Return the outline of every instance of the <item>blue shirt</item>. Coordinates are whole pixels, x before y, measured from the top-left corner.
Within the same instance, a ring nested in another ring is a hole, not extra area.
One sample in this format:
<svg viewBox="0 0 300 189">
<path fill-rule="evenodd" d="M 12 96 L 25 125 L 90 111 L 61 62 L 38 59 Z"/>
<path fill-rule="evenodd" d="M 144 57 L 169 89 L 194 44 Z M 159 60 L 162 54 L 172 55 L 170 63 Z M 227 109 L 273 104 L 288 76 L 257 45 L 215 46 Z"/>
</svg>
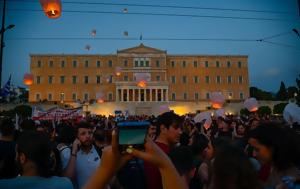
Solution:
<svg viewBox="0 0 300 189">
<path fill-rule="evenodd" d="M 59 177 L 55 176 L 47 178 L 35 176 L 21 176 L 11 179 L 4 179 L 0 180 L 0 188 L 3 189 L 59 189 L 73 189 L 73 186 L 71 182 L 68 178 L 64 177 Z"/>
</svg>

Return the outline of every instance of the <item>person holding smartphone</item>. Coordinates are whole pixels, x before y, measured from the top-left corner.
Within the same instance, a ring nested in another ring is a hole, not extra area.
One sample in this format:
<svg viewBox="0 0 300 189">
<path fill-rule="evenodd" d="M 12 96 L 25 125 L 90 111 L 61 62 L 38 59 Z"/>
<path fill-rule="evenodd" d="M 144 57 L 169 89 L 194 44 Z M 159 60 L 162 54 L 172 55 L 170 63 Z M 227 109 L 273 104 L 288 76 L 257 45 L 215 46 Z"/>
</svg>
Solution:
<svg viewBox="0 0 300 189">
<path fill-rule="evenodd" d="M 71 153 L 67 167 L 64 170 L 64 175 L 72 179 L 77 189 L 82 187 L 100 164 L 100 156 L 97 151 L 95 146 L 93 144 L 93 129 L 89 122 L 80 122 L 76 128 L 76 138 L 72 145 Z"/>
</svg>

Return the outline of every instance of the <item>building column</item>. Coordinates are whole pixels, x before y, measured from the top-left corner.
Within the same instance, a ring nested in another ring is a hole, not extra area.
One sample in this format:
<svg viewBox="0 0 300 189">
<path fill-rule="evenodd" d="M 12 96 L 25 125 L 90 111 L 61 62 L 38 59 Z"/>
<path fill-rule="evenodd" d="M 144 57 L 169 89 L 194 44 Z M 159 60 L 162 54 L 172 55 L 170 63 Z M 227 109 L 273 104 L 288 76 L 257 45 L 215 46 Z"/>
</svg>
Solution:
<svg viewBox="0 0 300 189">
<path fill-rule="evenodd" d="M 133 100 L 135 103 L 135 89 L 133 87 L 132 91 L 133 89 Z"/>
<path fill-rule="evenodd" d="M 158 89 L 155 89 L 155 100 L 157 103 L 158 99 Z"/>
<path fill-rule="evenodd" d="M 123 102 L 124 101 L 123 96 L 123 90 L 125 89 L 121 89 L 121 102 Z"/>
<path fill-rule="evenodd" d="M 148 89 L 150 90 L 150 102 L 152 102 L 152 89 Z"/>
<path fill-rule="evenodd" d="M 168 102 L 169 101 L 168 96 L 169 92 L 168 94 L 168 89 L 166 89 L 166 101 Z"/>
<path fill-rule="evenodd" d="M 120 89 L 116 88 L 116 100 L 118 103 L 119 99 L 119 90 Z M 96 96 L 96 98 L 97 98 L 97 97 Z"/>
<path fill-rule="evenodd" d="M 138 102 L 142 101 L 141 100 L 141 89 L 138 89 Z"/>
</svg>

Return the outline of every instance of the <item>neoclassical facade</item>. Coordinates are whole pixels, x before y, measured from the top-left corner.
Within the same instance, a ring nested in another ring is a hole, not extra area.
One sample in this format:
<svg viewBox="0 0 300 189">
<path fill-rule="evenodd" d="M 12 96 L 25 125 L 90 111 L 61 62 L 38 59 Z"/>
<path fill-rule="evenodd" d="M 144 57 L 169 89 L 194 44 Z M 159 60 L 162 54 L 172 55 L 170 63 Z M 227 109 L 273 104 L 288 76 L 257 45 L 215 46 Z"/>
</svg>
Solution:
<svg viewBox="0 0 300 189">
<path fill-rule="evenodd" d="M 29 99 L 30 102 L 47 101 L 67 102 L 96 100 L 100 98 L 105 102 L 185 102 L 207 101 L 211 93 L 217 91 L 221 92 L 228 100 L 235 101 L 239 101 L 249 97 L 248 56 L 240 55 L 175 55 L 169 54 L 165 51 L 140 44 L 139 46 L 122 50 L 118 50 L 116 54 L 98 55 L 90 55 L 81 54 L 77 55 L 55 54 L 30 54 L 31 62 L 30 69 L 34 77 L 34 83 L 30 86 Z M 145 86 L 138 85 L 137 78 L 142 75 Z"/>
</svg>

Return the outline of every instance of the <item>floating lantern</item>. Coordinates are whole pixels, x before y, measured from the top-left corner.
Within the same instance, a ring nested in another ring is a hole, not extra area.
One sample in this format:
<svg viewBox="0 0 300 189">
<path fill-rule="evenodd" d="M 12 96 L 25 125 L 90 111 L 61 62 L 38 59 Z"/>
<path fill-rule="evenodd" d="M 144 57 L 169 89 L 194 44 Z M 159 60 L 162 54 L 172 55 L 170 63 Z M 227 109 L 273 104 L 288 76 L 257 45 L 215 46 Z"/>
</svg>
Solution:
<svg viewBox="0 0 300 189">
<path fill-rule="evenodd" d="M 257 98 L 252 98 L 254 97 L 250 98 L 249 98 L 245 100 L 244 105 L 244 106 L 248 111 L 253 112 L 254 112 L 258 110 L 258 103 L 256 99 Z"/>
<path fill-rule="evenodd" d="M 40 3 L 46 16 L 52 19 L 55 19 L 60 17 L 61 15 L 62 10 L 61 1 L 59 0 L 40 0 Z"/>
<path fill-rule="evenodd" d="M 96 95 L 96 99 L 97 103 L 104 103 L 104 93 L 102 92 L 97 92 Z"/>
<path fill-rule="evenodd" d="M 94 37 L 95 37 L 97 32 L 96 33 L 96 29 L 94 29 L 91 31 L 91 35 Z"/>
<path fill-rule="evenodd" d="M 225 97 L 221 94 L 223 93 L 217 92 L 213 92 L 211 95 L 210 99 L 212 104 L 212 106 L 214 109 L 218 109 L 222 108 L 223 105 L 225 101 Z"/>
<path fill-rule="evenodd" d="M 25 75 L 24 73 L 23 83 L 28 86 L 32 85 L 34 80 L 34 78 L 33 74 L 26 73 Z"/>
<path fill-rule="evenodd" d="M 292 123 L 297 122 L 299 125 L 300 123 L 300 116 L 299 118 L 300 112 L 300 107 L 298 106 L 294 103 L 290 103 L 286 105 L 283 112 L 283 118 L 290 124 L 294 124 Z"/>
<path fill-rule="evenodd" d="M 115 71 L 116 76 L 120 76 L 121 74 L 122 68 L 121 67 L 117 67 L 116 66 Z"/>
</svg>

